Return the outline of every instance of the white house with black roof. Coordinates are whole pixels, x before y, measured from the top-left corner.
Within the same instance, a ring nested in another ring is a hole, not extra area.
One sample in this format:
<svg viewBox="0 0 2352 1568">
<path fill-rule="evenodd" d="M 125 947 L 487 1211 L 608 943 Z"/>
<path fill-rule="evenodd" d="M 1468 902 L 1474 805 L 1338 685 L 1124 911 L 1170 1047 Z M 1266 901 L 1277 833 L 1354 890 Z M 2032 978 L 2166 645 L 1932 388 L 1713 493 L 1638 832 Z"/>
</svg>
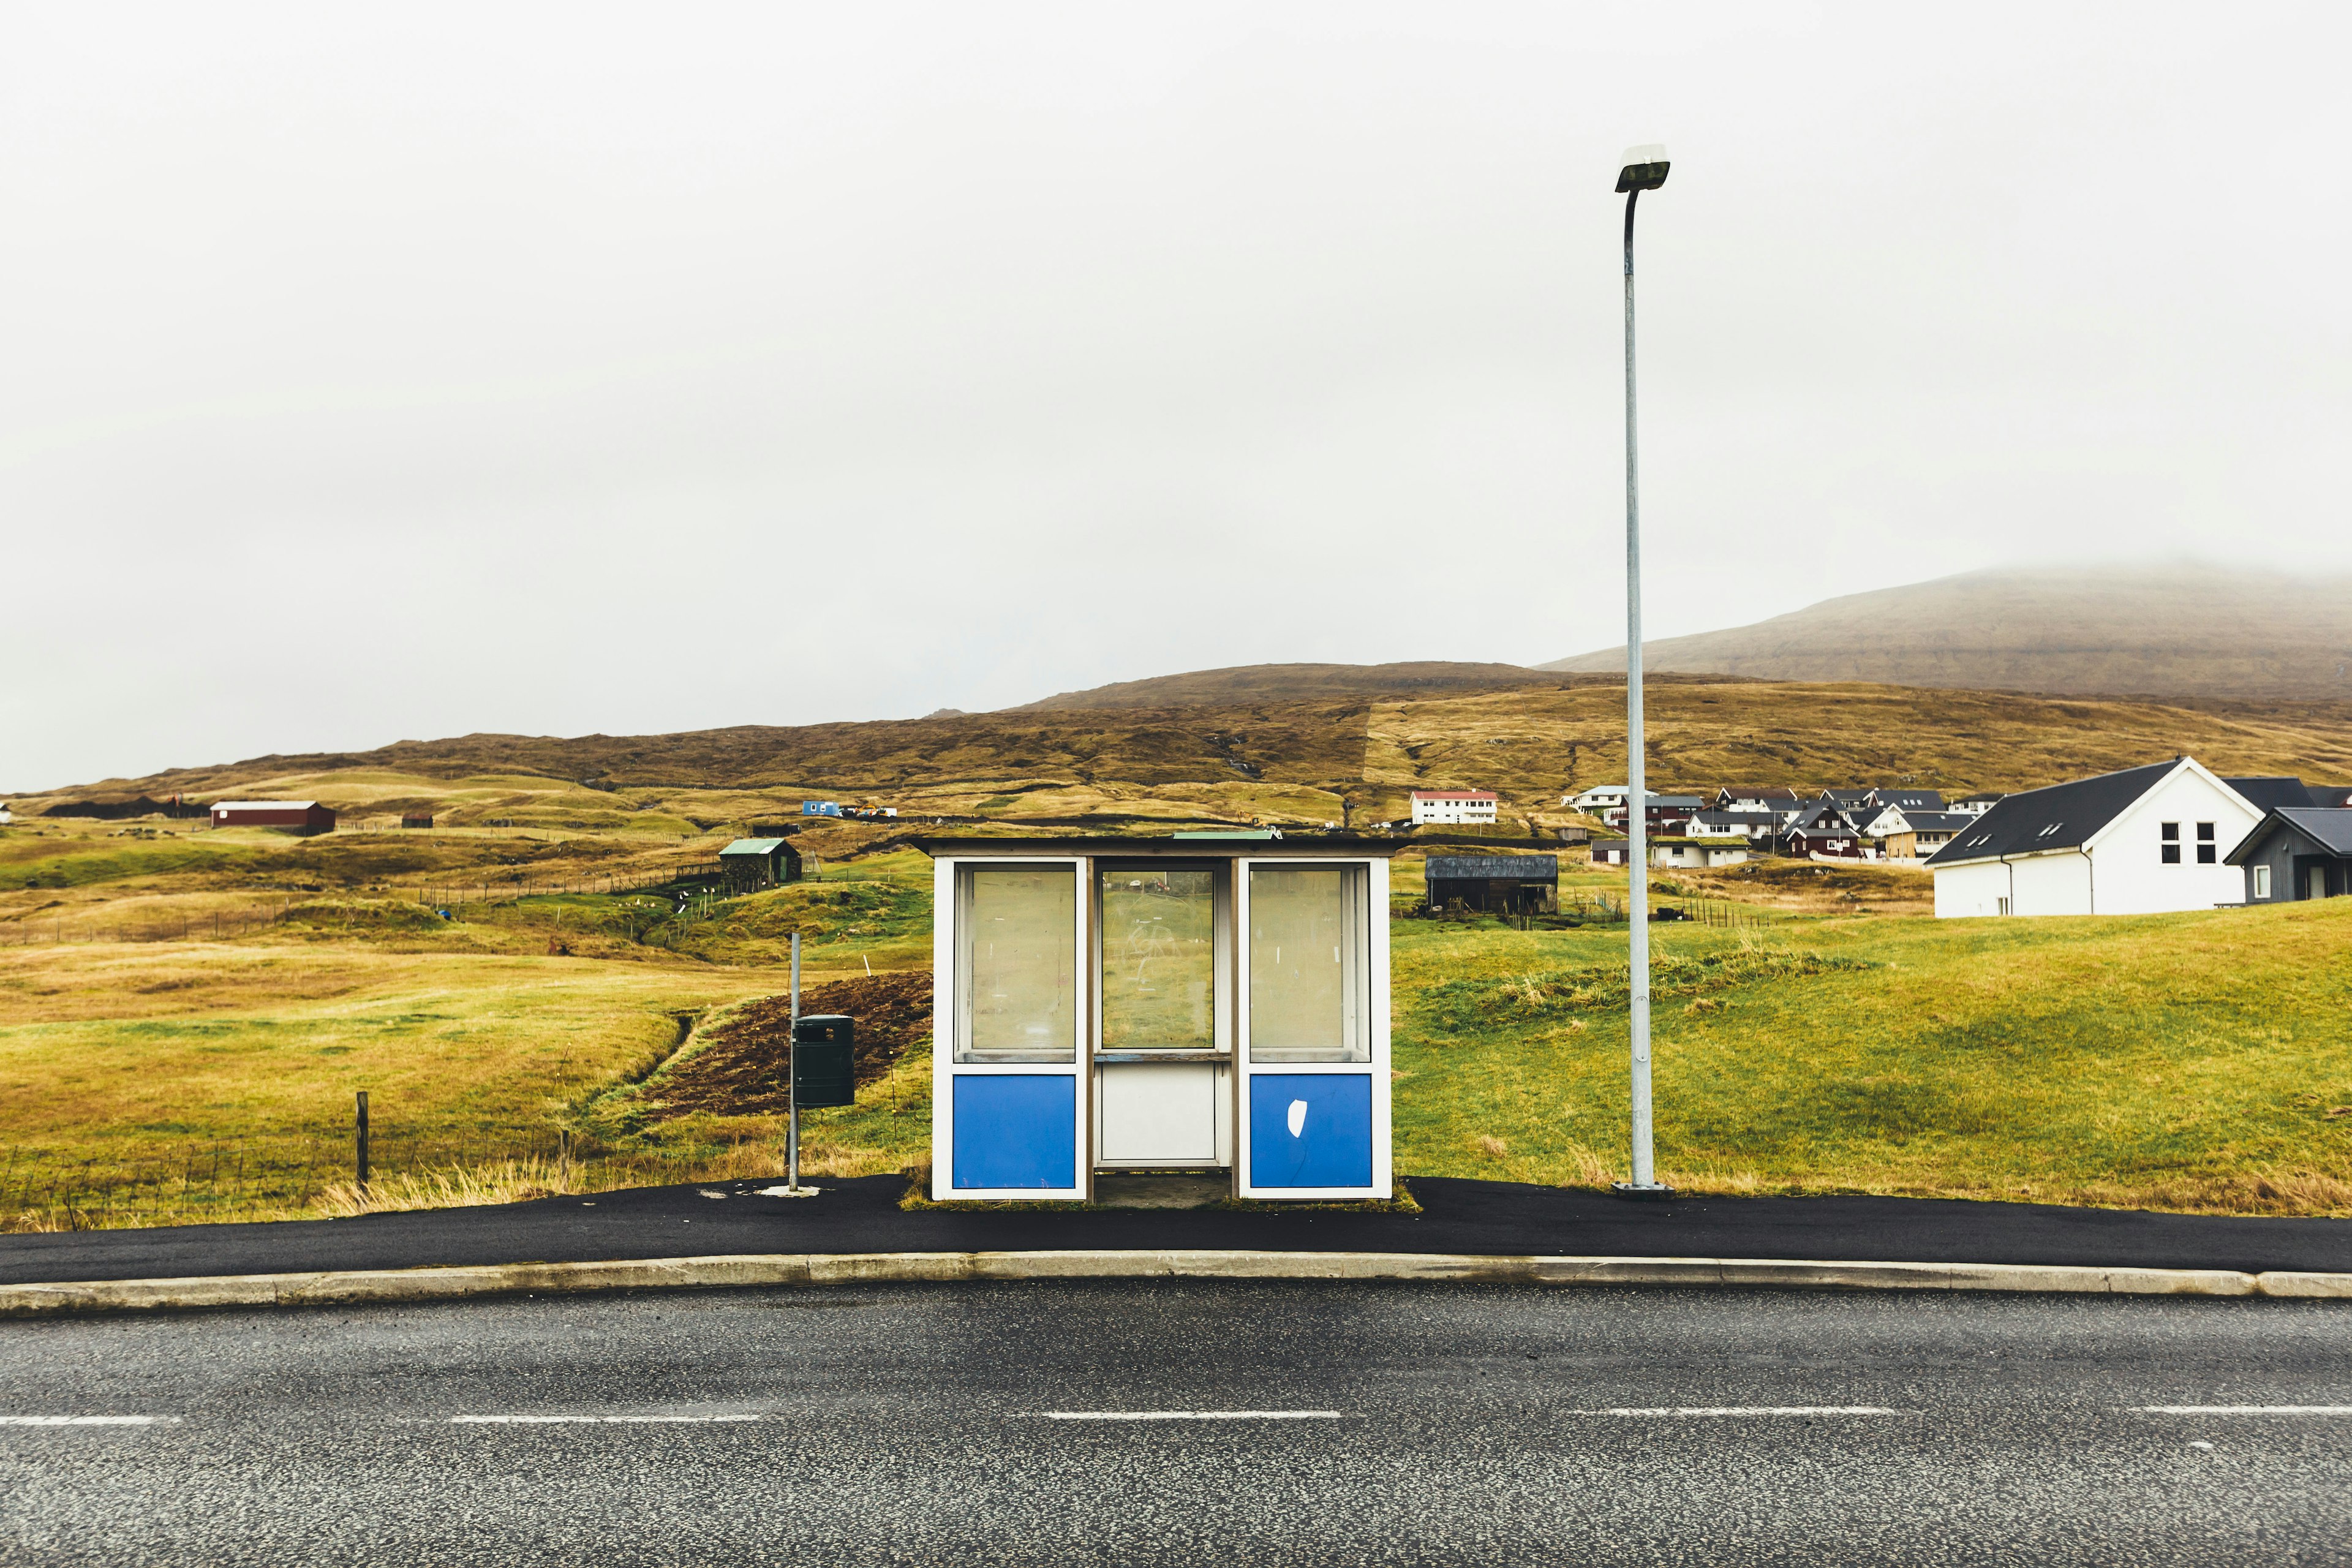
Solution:
<svg viewBox="0 0 2352 1568">
<path fill-rule="evenodd" d="M 2241 902 L 2244 878 L 2225 858 L 2264 816 L 2225 781 L 2189 757 L 2007 795 L 1929 859 L 1938 918 L 2003 915 L 2134 914 L 2198 910 Z"/>
<path fill-rule="evenodd" d="M 2352 808 L 2286 805 L 2269 809 L 2260 823 L 2225 858 L 2242 873 L 2244 900 L 2251 905 L 2352 895 Z"/>
</svg>

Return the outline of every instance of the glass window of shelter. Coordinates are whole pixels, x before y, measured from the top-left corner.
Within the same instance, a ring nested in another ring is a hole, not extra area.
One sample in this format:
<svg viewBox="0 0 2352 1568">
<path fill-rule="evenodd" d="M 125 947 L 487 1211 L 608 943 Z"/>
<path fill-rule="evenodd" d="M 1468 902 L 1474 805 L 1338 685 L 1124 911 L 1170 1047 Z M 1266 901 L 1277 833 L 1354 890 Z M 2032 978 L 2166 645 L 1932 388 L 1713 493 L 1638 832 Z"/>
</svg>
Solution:
<svg viewBox="0 0 2352 1568">
<path fill-rule="evenodd" d="M 1215 874 L 1206 869 L 1116 868 L 1100 871 L 1101 1003 L 1100 1046 L 1107 1050 L 1160 1049 L 1209 1049 L 1216 1047 Z"/>
<path fill-rule="evenodd" d="M 1360 868 L 1251 868 L 1249 889 L 1249 1053 L 1252 1062 L 1356 1062 L 1370 1060 L 1367 942 L 1368 874 Z"/>
<path fill-rule="evenodd" d="M 954 1060 L 964 1063 L 1068 1062 L 1076 1060 L 1076 868 L 1064 866 L 1034 868 L 965 868 L 958 878 L 959 989 Z"/>
</svg>

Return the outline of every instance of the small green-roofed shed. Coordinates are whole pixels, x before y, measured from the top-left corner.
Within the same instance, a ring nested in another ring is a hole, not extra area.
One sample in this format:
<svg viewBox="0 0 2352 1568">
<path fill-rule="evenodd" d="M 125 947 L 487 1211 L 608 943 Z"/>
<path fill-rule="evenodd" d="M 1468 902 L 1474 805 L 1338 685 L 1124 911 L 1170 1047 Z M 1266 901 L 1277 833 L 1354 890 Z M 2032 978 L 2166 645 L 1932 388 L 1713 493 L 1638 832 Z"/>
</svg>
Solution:
<svg viewBox="0 0 2352 1568">
<path fill-rule="evenodd" d="M 730 891 L 750 891 L 795 881 L 801 878 L 802 861 L 798 853 L 783 837 L 750 837 L 734 840 L 720 850 L 719 859 Z"/>
</svg>

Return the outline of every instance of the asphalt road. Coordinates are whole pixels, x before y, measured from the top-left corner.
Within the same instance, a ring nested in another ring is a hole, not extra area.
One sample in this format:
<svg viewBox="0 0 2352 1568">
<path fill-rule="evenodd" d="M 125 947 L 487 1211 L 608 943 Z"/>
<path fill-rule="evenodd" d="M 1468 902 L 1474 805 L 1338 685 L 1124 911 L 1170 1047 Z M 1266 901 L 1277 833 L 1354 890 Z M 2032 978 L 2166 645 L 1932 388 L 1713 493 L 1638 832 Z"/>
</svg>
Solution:
<svg viewBox="0 0 2352 1568">
<path fill-rule="evenodd" d="M 0 1562 L 14 1563 L 671 1563 L 1008 1562 L 1111 1563 L 2334 1563 L 2352 1561 L 2352 1304 L 2305 1301 L 1651 1291 L 1300 1283 L 1113 1283 L 646 1294 L 363 1310 L 0 1322 Z"/>
<path fill-rule="evenodd" d="M 901 1211 L 902 1178 L 881 1176 L 827 1183 L 816 1198 L 764 1198 L 756 1182 L 643 1188 L 504 1205 L 375 1215 L 361 1219 L 0 1236 L 0 1283 L 734 1254 L 944 1250 L 1249 1248 L 1480 1254 L 1556 1254 L 2352 1271 L 2352 1219 L 2204 1216 L 2032 1205 L 1863 1196 L 1686 1198 L 1671 1203 L 1625 1203 L 1604 1194 L 1521 1184 L 1417 1177 L 1410 1184 L 1425 1212 L 1418 1215 L 1307 1210 Z"/>
</svg>

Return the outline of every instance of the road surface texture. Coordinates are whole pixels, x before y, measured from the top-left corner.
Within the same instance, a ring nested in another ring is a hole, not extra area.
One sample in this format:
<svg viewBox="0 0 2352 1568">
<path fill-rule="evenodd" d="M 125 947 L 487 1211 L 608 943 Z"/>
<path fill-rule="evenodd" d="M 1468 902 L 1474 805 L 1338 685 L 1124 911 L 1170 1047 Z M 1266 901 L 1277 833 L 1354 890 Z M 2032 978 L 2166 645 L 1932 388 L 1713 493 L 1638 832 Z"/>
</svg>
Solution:
<svg viewBox="0 0 2352 1568">
<path fill-rule="evenodd" d="M 433 1564 L 1060 1563 L 2312 1563 L 2352 1562 L 2352 1302 L 1137 1281 L 667 1293 L 287 1313 L 226 1313 L 0 1322 L 0 1562 L 14 1563 Z"/>
<path fill-rule="evenodd" d="M 0 1236 L 0 1284 L 546 1261 L 586 1261 L 730 1254 L 1057 1249 L 1244 1249 L 1721 1258 L 2340 1271 L 2352 1270 L 2352 1220 L 2173 1215 L 2051 1205 L 1875 1197 L 1696 1198 L 1633 1205 L 1603 1194 L 1520 1184 L 1412 1177 L 1422 1215 L 1287 1210 L 900 1211 L 903 1178 L 881 1176 L 831 1183 L 814 1198 L 761 1197 L 761 1182 L 646 1188 L 499 1206 L 376 1215 L 361 1219 Z"/>
</svg>

